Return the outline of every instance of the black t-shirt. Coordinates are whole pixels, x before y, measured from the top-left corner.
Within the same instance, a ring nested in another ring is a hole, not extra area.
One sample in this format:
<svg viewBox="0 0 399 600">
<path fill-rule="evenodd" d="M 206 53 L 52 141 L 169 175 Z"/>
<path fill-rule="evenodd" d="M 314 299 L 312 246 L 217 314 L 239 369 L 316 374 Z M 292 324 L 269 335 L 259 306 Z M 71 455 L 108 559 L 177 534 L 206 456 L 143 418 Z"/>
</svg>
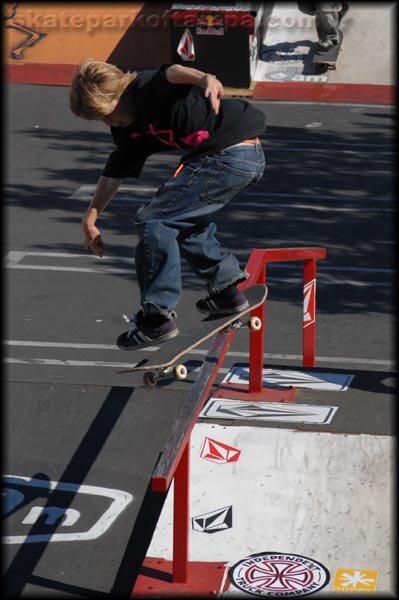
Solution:
<svg viewBox="0 0 399 600">
<path fill-rule="evenodd" d="M 154 153 L 170 150 L 186 151 L 181 160 L 185 164 L 200 157 L 216 153 L 228 147 L 263 134 L 265 130 L 265 118 L 263 113 L 247 102 L 239 99 L 222 98 L 218 116 L 213 110 L 209 99 L 205 98 L 203 89 L 195 86 L 169 83 L 164 72 L 169 65 L 165 65 L 159 70 L 142 70 L 126 92 L 135 117 L 135 122 L 127 127 L 111 127 L 111 131 L 116 148 L 110 155 L 103 172 L 104 176 L 117 178 L 138 177 L 148 157 Z"/>
</svg>

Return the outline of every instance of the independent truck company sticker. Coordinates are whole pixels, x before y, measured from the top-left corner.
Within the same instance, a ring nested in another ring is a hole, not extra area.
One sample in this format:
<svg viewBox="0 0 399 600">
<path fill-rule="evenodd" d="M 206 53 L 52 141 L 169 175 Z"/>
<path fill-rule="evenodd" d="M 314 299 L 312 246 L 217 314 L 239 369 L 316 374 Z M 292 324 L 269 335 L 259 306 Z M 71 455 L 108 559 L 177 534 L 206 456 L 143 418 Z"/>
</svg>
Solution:
<svg viewBox="0 0 399 600">
<path fill-rule="evenodd" d="M 299 597 L 313 594 L 326 586 L 330 579 L 329 571 L 321 564 L 314 560 L 301 555 L 270 552 L 266 552 L 248 556 L 231 567 L 229 574 L 230 579 L 234 586 L 243 591 L 255 595 L 277 598 Z"/>
</svg>

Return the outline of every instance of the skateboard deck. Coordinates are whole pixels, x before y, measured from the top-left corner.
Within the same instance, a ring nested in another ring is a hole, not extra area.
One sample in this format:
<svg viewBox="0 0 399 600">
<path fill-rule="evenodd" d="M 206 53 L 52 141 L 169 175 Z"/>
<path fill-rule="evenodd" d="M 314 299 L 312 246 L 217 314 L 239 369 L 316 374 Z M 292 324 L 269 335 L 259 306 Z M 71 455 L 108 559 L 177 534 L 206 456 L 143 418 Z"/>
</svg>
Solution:
<svg viewBox="0 0 399 600">
<path fill-rule="evenodd" d="M 339 31 L 339 39 L 340 37 L 339 43 L 335 46 L 328 52 L 324 52 L 316 53 L 313 57 L 313 63 L 320 66 L 324 65 L 332 69 L 336 69 L 339 55 L 342 48 L 343 36 L 342 31 Z"/>
<path fill-rule="evenodd" d="M 231 315 L 214 315 L 205 317 L 196 327 L 192 327 L 188 332 L 183 331 L 176 337 L 160 345 L 159 349 L 150 356 L 145 358 L 132 367 L 123 371 L 145 371 L 144 382 L 147 386 L 154 386 L 157 380 L 172 373 L 176 379 L 181 380 L 185 379 L 187 375 L 187 368 L 181 364 L 177 364 L 183 356 L 208 339 L 229 326 L 240 326 L 242 317 L 262 304 L 267 296 L 267 289 L 265 285 L 258 284 L 250 287 L 243 291 L 250 306 L 242 312 Z M 260 329 L 262 325 L 259 318 L 254 317 L 248 323 L 251 329 L 256 330 Z"/>
</svg>

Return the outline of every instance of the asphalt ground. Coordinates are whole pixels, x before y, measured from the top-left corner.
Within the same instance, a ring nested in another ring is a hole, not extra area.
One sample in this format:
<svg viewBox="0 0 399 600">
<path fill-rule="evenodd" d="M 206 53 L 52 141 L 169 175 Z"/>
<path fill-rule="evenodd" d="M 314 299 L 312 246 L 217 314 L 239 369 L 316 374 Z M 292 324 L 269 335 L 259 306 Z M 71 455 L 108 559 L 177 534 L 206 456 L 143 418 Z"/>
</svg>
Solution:
<svg viewBox="0 0 399 600">
<path fill-rule="evenodd" d="M 143 389 L 140 373 L 117 373 L 134 361 L 133 355 L 116 350 L 115 339 L 126 327 L 123 317 L 138 307 L 139 297 L 133 266 L 133 250 L 137 240 L 133 224 L 135 210 L 172 173 L 178 159 L 176 152 L 150 157 L 140 180 L 128 179 L 99 222 L 108 252 L 101 260 L 82 248 L 81 218 L 113 143 L 104 125 L 77 119 L 69 112 L 67 88 L 9 84 L 6 94 L 5 127 L 6 132 L 4 280 L 7 290 L 4 325 L 5 425 L 5 474 L 34 479 L 33 484 L 7 479 L 13 493 L 5 527 L 7 536 L 44 535 L 43 520 L 33 518 L 35 500 L 74 510 L 77 521 L 68 528 L 71 537 L 54 544 L 44 537 L 32 544 L 9 543 L 5 555 L 6 588 L 11 594 L 85 596 L 129 591 L 152 534 L 163 498 L 148 495 L 151 472 L 181 410 L 185 395 L 200 367 L 207 345 L 188 356 L 189 379 L 181 384 L 167 379 L 156 390 Z M 317 370 L 356 375 L 350 390 L 333 402 L 340 409 L 328 430 L 340 433 L 368 433 L 393 436 L 393 399 L 395 391 L 394 213 L 394 108 L 366 105 L 302 104 L 258 102 L 257 106 L 266 113 L 268 129 L 263 141 L 267 164 L 266 174 L 256 188 L 236 200 L 215 218 L 223 246 L 236 254 L 244 266 L 253 248 L 326 246 L 328 259 L 318 262 L 318 296 Z M 302 289 L 300 263 L 274 264 L 268 268 L 268 288 L 265 366 L 301 368 Z M 184 290 L 178 310 L 178 325 L 188 327 L 199 319 L 193 307 L 206 289 L 184 265 Z M 241 330 L 235 337 L 218 382 L 232 364 L 247 362 L 248 334 Z M 309 390 L 299 390 L 295 402 L 331 404 L 331 397 Z M 112 513 L 106 530 L 90 541 L 90 537 L 108 508 Z M 128 503 L 118 515 L 111 493 Z M 37 480 L 62 483 L 38 485 Z"/>
</svg>

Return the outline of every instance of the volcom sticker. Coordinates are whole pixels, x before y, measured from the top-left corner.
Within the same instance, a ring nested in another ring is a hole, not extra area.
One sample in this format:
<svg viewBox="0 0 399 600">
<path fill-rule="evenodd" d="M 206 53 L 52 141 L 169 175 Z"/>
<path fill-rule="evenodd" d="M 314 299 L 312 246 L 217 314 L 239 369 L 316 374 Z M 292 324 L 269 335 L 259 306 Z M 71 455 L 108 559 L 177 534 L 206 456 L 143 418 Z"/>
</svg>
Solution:
<svg viewBox="0 0 399 600">
<path fill-rule="evenodd" d="M 232 506 L 229 506 L 192 518 L 192 530 L 207 533 L 215 533 L 232 528 Z"/>
<path fill-rule="evenodd" d="M 242 452 L 238 449 L 213 439 L 206 437 L 202 445 L 200 452 L 200 457 L 204 459 L 219 463 L 229 463 L 237 461 L 241 453 Z"/>
</svg>

